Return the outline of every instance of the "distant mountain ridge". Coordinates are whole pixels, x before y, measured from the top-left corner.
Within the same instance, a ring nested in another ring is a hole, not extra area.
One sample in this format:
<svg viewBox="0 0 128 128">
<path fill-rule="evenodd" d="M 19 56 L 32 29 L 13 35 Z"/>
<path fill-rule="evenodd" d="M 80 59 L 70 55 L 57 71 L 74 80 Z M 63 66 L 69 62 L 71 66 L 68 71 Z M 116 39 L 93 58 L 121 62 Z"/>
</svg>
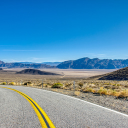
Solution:
<svg viewBox="0 0 128 128">
<path fill-rule="evenodd" d="M 128 59 L 122 60 L 124 59 L 113 59 L 115 60 L 109 59 L 103 59 L 95 58 L 91 59 L 87 57 L 83 58 L 82 58 L 75 60 L 73 60 L 65 61 L 58 65 L 57 68 L 64 69 L 118 69 L 123 68 L 128 66 Z"/>
<path fill-rule="evenodd" d="M 44 64 L 52 66 L 56 66 L 60 64 L 61 63 L 63 62 L 44 62 L 41 64 Z"/>
<path fill-rule="evenodd" d="M 29 64 L 44 64 L 52 66 L 56 66 L 60 64 L 62 62 L 46 62 L 40 63 L 28 62 L 16 62 L 16 63 Z"/>
<path fill-rule="evenodd" d="M 103 59 L 95 58 L 91 59 L 87 57 L 83 58 L 81 58 L 76 60 L 72 60 L 61 62 L 63 63 L 59 62 L 48 62 L 40 63 L 24 62 L 20 62 L 10 63 L 6 63 L 2 61 L 0 61 L 0 68 L 6 68 L 4 67 L 9 68 L 51 68 L 68 69 L 118 69 L 128 67 L 128 59 L 113 59 L 115 60 L 109 59 Z"/>
<path fill-rule="evenodd" d="M 0 61 L 0 67 L 2 68 L 6 68 L 4 67 L 9 68 L 38 68 L 36 69 L 41 68 L 56 68 L 56 66 L 52 66 L 44 64 L 40 64 L 36 63 L 38 64 L 34 63 L 30 63 L 26 64 L 22 63 L 6 63 L 2 61 Z"/>
</svg>

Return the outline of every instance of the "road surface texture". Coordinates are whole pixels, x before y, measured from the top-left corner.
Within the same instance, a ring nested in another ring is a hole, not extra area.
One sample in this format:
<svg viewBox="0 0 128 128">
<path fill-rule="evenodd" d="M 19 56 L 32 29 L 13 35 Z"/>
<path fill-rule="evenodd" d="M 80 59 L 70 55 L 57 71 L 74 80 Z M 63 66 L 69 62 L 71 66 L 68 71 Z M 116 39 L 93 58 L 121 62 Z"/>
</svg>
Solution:
<svg viewBox="0 0 128 128">
<path fill-rule="evenodd" d="M 104 108 L 97 105 L 92 104 L 85 101 L 61 94 L 53 92 L 35 88 L 19 86 L 8 86 L 0 85 L 0 123 L 0 128 L 41 128 L 41 125 L 39 120 L 34 110 L 31 105 L 23 96 L 16 92 L 12 90 L 4 88 L 1 88 L 2 87 L 7 87 L 15 89 L 20 91 L 32 98 L 46 113 L 51 120 L 55 126 L 57 128 L 128 128 L 128 116 L 124 114 L 119 113 L 115 111 Z"/>
</svg>

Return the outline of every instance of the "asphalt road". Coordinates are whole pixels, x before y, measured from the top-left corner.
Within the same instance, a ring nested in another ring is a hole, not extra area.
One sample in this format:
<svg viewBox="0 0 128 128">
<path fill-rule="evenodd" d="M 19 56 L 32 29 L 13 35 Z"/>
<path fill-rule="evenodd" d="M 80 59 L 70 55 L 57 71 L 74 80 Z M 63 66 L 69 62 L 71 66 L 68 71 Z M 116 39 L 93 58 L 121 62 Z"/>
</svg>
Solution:
<svg viewBox="0 0 128 128">
<path fill-rule="evenodd" d="M 45 111 L 53 123 L 56 127 L 57 128 L 128 128 L 128 116 L 124 114 L 119 113 L 112 110 L 107 109 L 84 101 L 60 94 L 53 92 L 35 88 L 16 86 L 4 86 L 0 85 L 0 87 L 7 87 L 15 89 L 20 91 L 24 93 L 30 97 L 35 101 L 36 101 L 41 108 Z M 23 96 L 16 92 L 15 91 L 4 88 L 0 88 L 0 128 L 41 128 L 41 125 L 39 120 L 34 110 L 30 104 Z"/>
</svg>

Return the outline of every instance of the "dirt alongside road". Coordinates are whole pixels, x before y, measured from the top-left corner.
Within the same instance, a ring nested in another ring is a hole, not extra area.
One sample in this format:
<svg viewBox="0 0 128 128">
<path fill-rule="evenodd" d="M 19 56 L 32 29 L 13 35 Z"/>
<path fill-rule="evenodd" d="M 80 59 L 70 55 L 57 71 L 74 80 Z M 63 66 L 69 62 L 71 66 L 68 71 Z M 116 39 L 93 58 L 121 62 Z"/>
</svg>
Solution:
<svg viewBox="0 0 128 128">
<path fill-rule="evenodd" d="M 123 113 L 128 114 L 128 99 L 117 99 L 116 97 L 103 95 L 101 96 L 97 94 L 87 93 L 86 93 L 75 91 L 60 89 L 49 88 L 43 87 L 43 89 L 52 91 L 64 94 L 78 98 L 89 102 L 94 103 L 98 105 L 102 105 L 101 106 L 109 108 Z"/>
</svg>

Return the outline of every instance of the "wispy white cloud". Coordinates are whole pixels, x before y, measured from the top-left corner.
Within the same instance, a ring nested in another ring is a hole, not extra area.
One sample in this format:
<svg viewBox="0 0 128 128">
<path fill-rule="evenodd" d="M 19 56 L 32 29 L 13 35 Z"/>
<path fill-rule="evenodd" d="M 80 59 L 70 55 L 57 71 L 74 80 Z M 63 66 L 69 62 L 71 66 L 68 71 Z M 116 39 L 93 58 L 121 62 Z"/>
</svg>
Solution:
<svg viewBox="0 0 128 128">
<path fill-rule="evenodd" d="M 48 59 L 46 58 L 39 58 L 33 57 L 32 60 L 39 60 Z"/>
</svg>

